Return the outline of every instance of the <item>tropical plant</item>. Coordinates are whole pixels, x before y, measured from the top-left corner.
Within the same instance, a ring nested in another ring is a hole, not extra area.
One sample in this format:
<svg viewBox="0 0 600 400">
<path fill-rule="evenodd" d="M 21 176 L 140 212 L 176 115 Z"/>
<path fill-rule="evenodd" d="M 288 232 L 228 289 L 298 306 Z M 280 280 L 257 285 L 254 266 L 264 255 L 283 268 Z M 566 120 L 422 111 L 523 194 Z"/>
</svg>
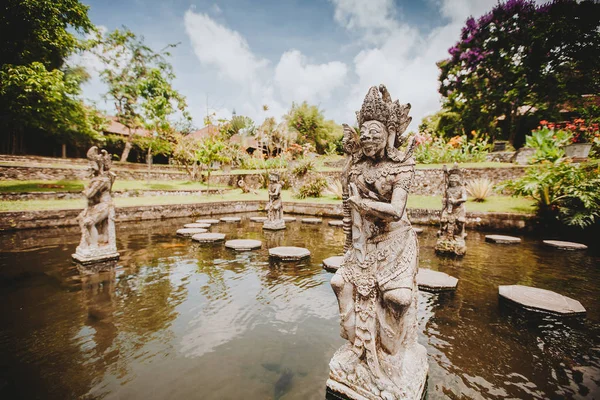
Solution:
<svg viewBox="0 0 600 400">
<path fill-rule="evenodd" d="M 227 143 L 215 137 L 209 136 L 198 142 L 198 146 L 195 152 L 195 158 L 200 164 L 206 166 L 207 172 L 207 188 L 210 184 L 211 169 L 214 162 L 229 162 L 232 160 L 226 156 L 226 151 Z"/>
<path fill-rule="evenodd" d="M 343 135 L 342 127 L 331 120 L 325 120 L 323 113 L 317 106 L 310 105 L 306 102 L 299 104 L 293 103 L 291 109 L 284 118 L 292 132 L 297 132 L 297 143 L 302 145 L 308 143 L 313 145 L 317 153 L 324 154 L 328 147 L 328 143 L 336 140 Z"/>
<path fill-rule="evenodd" d="M 472 197 L 474 201 L 479 202 L 484 202 L 493 192 L 493 182 L 487 178 L 481 178 L 473 180 L 466 183 L 466 190 L 468 194 Z"/>
<path fill-rule="evenodd" d="M 327 186 L 324 191 L 324 194 L 328 195 L 333 197 L 334 199 L 341 200 L 343 195 L 343 185 L 340 179 L 334 179 L 333 180 L 329 180 Z"/>
<path fill-rule="evenodd" d="M 415 152 L 415 158 L 417 162 L 426 164 L 437 163 L 470 162 L 480 162 L 485 161 L 488 150 L 488 144 L 486 139 L 479 140 L 475 134 L 473 139 L 468 141 L 466 135 L 453 137 L 447 143 L 442 137 L 434 137 L 421 133 L 415 136 L 417 145 Z"/>
<path fill-rule="evenodd" d="M 448 50 L 450 58 L 440 62 L 439 90 L 444 99 L 444 108 L 459 114 L 467 131 L 477 130 L 490 132 L 499 120 L 505 136 L 511 143 L 520 142 L 517 137 L 518 127 L 522 121 L 537 110 L 556 115 L 566 102 L 575 106 L 583 101 L 582 95 L 600 92 L 600 62 L 600 36 L 598 32 L 600 25 L 600 3 L 593 1 L 568 1 L 556 0 L 539 5 L 529 0 L 510 0 L 498 4 L 479 19 L 469 18 L 462 30 L 459 41 Z"/>
<path fill-rule="evenodd" d="M 113 102 L 116 112 L 116 119 L 127 128 L 129 135 L 121 156 L 121 161 L 126 162 L 134 142 L 136 129 L 144 128 L 160 140 L 168 140 L 166 136 L 174 130 L 169 118 L 178 111 L 182 113 L 186 119 L 191 119 L 187 112 L 185 98 L 171 85 L 175 77 L 171 64 L 166 60 L 170 53 L 166 50 L 177 45 L 169 45 L 163 50 L 156 52 L 145 44 L 143 37 L 138 37 L 126 27 L 122 30 L 117 29 L 103 37 L 100 33 L 97 38 L 91 42 L 94 52 L 104 64 L 104 68 L 101 72 L 101 79 L 109 86 L 105 97 Z M 149 146 L 150 152 L 153 147 Z"/>
<path fill-rule="evenodd" d="M 292 173 L 295 177 L 299 178 L 304 176 L 308 174 L 310 172 L 315 171 L 316 167 L 313 161 L 309 159 L 303 159 L 293 168 Z"/>
<path fill-rule="evenodd" d="M 553 162 L 563 157 L 564 157 L 564 146 L 570 142 L 571 136 L 568 132 L 561 130 L 555 131 L 544 125 L 539 127 L 540 129 L 535 130 L 528 136 L 526 138 L 525 146 L 531 148 L 535 149 L 535 153 L 531 160 L 532 163 L 537 163 L 547 161 Z"/>
<path fill-rule="evenodd" d="M 326 179 L 320 175 L 310 175 L 305 181 L 303 185 L 300 186 L 294 196 L 298 198 L 302 199 L 310 197 L 317 198 L 322 196 L 324 190 L 328 184 L 327 179 Z"/>
<path fill-rule="evenodd" d="M 527 169 L 525 175 L 518 179 L 504 183 L 503 187 L 513 192 L 514 196 L 531 196 L 536 202 L 538 215 L 545 220 L 558 220 L 567 225 L 583 228 L 597 222 L 600 217 L 600 163 L 596 162 L 585 164 L 574 164 L 558 161 L 551 163 L 545 163 Z"/>
</svg>

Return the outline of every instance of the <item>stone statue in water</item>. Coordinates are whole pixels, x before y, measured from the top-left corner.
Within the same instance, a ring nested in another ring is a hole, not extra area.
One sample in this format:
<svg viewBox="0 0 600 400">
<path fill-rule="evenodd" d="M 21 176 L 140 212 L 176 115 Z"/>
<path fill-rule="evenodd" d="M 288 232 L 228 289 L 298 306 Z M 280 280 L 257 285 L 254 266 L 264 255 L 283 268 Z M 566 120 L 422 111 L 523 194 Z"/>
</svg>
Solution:
<svg viewBox="0 0 600 400">
<path fill-rule="evenodd" d="M 405 212 L 407 198 L 413 177 L 415 161 L 413 157 L 414 139 L 403 134 L 412 119 L 408 115 L 410 105 L 393 101 L 385 86 L 371 87 L 357 116 L 360 133 L 345 124 L 344 148 L 351 158 L 342 177 L 348 186 L 347 206 L 351 222 L 350 243 L 341 266 L 332 279 L 331 284 L 338 300 L 341 322 L 341 336 L 348 340 L 334 355 L 330 363 L 330 374 L 327 384 L 329 390 L 353 399 L 420 399 L 424 391 L 428 370 L 426 348 L 417 342 L 417 310 L 418 288 L 416 282 L 419 249 L 418 241 Z"/>
<path fill-rule="evenodd" d="M 104 150 L 99 152 L 97 146 L 92 146 L 87 153 L 91 175 L 91 179 L 88 185 L 82 192 L 87 199 L 87 207 L 78 215 L 78 220 L 82 233 L 80 244 L 72 256 L 74 260 L 84 264 L 88 264 L 102 261 L 118 259 L 119 255 L 116 248 L 115 220 L 115 209 L 111 195 L 111 191 L 116 175 L 110 169 L 112 164 L 110 155 Z"/>
<path fill-rule="evenodd" d="M 279 175 L 275 173 L 269 173 L 269 186 L 268 191 L 269 197 L 269 201 L 266 207 L 268 219 L 263 224 L 263 229 L 272 230 L 278 230 L 285 229 L 285 222 L 283 219 L 283 209 L 281 197 L 281 193 L 282 187 L 279 181 Z"/>
<path fill-rule="evenodd" d="M 438 240 L 435 247 L 436 252 L 444 254 L 452 254 L 460 256 L 466 254 L 465 233 L 466 211 L 465 203 L 467 200 L 467 195 L 462 176 L 462 172 L 456 163 L 449 171 L 444 164 L 444 177 L 445 186 L 440 223 L 440 229 L 438 232 Z"/>
</svg>

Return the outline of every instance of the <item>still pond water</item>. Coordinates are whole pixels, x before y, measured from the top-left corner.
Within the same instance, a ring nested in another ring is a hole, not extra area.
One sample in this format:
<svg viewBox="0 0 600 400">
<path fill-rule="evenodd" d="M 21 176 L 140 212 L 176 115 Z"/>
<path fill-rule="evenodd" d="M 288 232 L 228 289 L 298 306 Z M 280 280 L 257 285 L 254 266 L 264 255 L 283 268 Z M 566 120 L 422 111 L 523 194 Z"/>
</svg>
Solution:
<svg viewBox="0 0 600 400">
<path fill-rule="evenodd" d="M 174 235 L 175 230 L 191 220 L 175 220 L 120 224 L 117 229 L 118 247 L 122 256 L 114 270 L 82 277 L 69 261 L 79 239 L 78 229 L 27 231 L 0 235 L 0 399 L 324 399 L 329 359 L 341 344 L 336 299 L 328 283 L 332 275 L 321 268 L 322 259 L 340 253 L 344 240 L 341 228 L 290 223 L 286 232 L 263 233 L 259 223 L 250 222 L 245 214 L 241 224 L 218 224 L 210 231 L 227 233 L 228 238 L 263 239 L 262 250 L 237 254 L 221 245 L 202 246 Z M 563 252 L 542 247 L 536 238 L 525 238 L 520 246 L 506 246 L 484 243 L 484 233 L 469 230 L 467 255 L 460 261 L 439 258 L 434 255 L 435 230 L 428 227 L 420 237 L 421 267 L 443 271 L 460 279 L 456 293 L 439 295 L 421 292 L 419 306 L 420 342 L 427 346 L 430 367 L 428 399 L 573 398 L 600 398 L 600 310 L 599 305 L 600 257 L 592 251 Z M 516 283 L 554 290 L 579 300 L 589 310 L 586 319 L 562 321 L 549 317 L 533 318 L 498 305 L 497 285 Z M 280 265 L 269 264 L 267 248 L 282 245 L 303 246 L 313 251 L 310 261 Z"/>
</svg>

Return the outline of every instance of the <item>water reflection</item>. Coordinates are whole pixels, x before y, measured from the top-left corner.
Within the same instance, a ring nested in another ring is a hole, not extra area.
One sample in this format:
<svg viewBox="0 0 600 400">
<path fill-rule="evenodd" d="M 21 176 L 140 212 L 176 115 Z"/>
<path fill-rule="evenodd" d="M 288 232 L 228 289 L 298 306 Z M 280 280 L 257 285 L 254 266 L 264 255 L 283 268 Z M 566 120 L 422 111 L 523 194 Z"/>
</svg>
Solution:
<svg viewBox="0 0 600 400">
<path fill-rule="evenodd" d="M 341 252 L 344 240 L 341 228 L 289 222 L 285 231 L 268 232 L 246 218 L 239 224 L 217 224 L 210 231 L 226 233 L 228 239 L 243 238 L 263 240 L 263 248 L 250 252 L 235 252 L 218 245 L 201 245 L 173 234 L 188 219 L 118 225 L 118 246 L 122 260 L 104 271 L 79 270 L 68 261 L 80 237 L 76 229 L 25 231 L 0 236 L 0 398 L 93 398 L 323 399 L 331 354 L 341 345 L 336 300 L 329 286 L 331 275 L 320 268 L 323 259 Z M 548 250 L 525 236 L 522 246 L 508 247 L 484 243 L 482 233 L 470 231 L 467 240 L 469 251 L 463 259 L 442 259 L 434 255 L 435 229 L 428 229 L 420 236 L 421 266 L 445 272 L 461 279 L 455 293 L 421 294 L 419 304 L 420 341 L 427 346 L 430 364 L 429 398 L 499 398 L 600 397 L 600 312 L 597 308 L 598 257 L 589 252 L 569 253 Z M 562 321 L 548 317 L 536 318 L 499 307 L 497 286 L 501 284 L 526 284 L 554 290 L 580 300 L 589 311 L 586 320 Z M 286 245 L 305 247 L 313 252 L 310 259 L 289 263 L 270 262 L 267 248 Z"/>
</svg>

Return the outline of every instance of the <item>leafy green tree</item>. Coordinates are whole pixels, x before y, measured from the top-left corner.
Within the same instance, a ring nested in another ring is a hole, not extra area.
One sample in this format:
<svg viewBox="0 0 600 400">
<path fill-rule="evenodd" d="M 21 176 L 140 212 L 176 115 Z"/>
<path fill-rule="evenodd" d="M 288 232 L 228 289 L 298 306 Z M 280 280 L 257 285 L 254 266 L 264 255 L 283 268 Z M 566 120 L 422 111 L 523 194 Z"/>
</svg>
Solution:
<svg viewBox="0 0 600 400">
<path fill-rule="evenodd" d="M 517 137 L 517 131 L 521 136 L 527 130 L 519 129 L 527 116 L 536 110 L 547 115 L 556 115 L 566 101 L 575 106 L 582 101 L 582 95 L 600 93 L 600 18 L 600 4 L 590 1 L 557 0 L 541 6 L 527 0 L 510 0 L 496 6 L 488 13 L 477 20 L 469 18 L 463 28 L 459 42 L 449 50 L 451 57 L 438 63 L 440 70 L 440 92 L 444 98 L 444 106 L 451 111 L 460 114 L 466 131 L 493 132 L 499 117 L 503 118 L 504 135 L 513 143 L 522 141 L 524 137 Z"/>
<path fill-rule="evenodd" d="M 211 167 L 214 162 L 229 162 L 230 158 L 226 155 L 227 149 L 227 143 L 216 137 L 210 136 L 198 142 L 198 146 L 195 152 L 195 159 L 202 165 L 207 166 L 207 185 L 210 186 Z"/>
<path fill-rule="evenodd" d="M 235 115 L 229 120 L 221 120 L 219 126 L 219 130 L 223 138 L 228 139 L 234 135 L 244 131 L 250 134 L 254 134 L 255 129 L 254 122 L 251 118 L 244 116 L 239 116 Z"/>
<path fill-rule="evenodd" d="M 81 99 L 80 84 L 89 77 L 80 69 L 65 65 L 65 59 L 86 46 L 74 34 L 79 33 L 89 33 L 95 29 L 87 14 L 89 8 L 76 0 L 7 0 L 1 5 L 0 20 L 0 46 L 1 50 L 0 73 L 0 128 L 4 150 L 13 153 L 23 152 L 23 139 L 34 140 L 40 135 L 44 134 L 63 142 L 81 143 L 99 139 L 99 130 L 104 121 L 93 107 L 85 106 Z"/>
<path fill-rule="evenodd" d="M 319 154 L 324 154 L 328 147 L 328 143 L 335 140 L 344 133 L 341 127 L 331 120 L 325 120 L 323 113 L 317 106 L 310 105 L 306 102 L 299 104 L 293 103 L 291 109 L 288 114 L 284 117 L 290 129 L 298 134 L 297 142 L 300 144 L 309 143 L 313 145 Z"/>
<path fill-rule="evenodd" d="M 167 135 L 174 130 L 169 118 L 178 112 L 182 113 L 186 119 L 191 119 L 187 113 L 185 98 L 172 86 L 172 82 L 175 77 L 171 65 L 165 58 L 171 54 L 165 49 L 156 52 L 145 44 L 143 37 L 138 37 L 126 28 L 122 30 L 117 29 L 104 37 L 99 36 L 94 43 L 97 55 L 106 64 L 101 73 L 102 80 L 108 85 L 107 98 L 113 101 L 116 111 L 117 120 L 128 128 L 129 135 L 121 156 L 121 162 L 126 161 L 135 140 L 134 135 L 136 129 L 143 128 L 151 132 L 158 141 L 142 140 L 137 143 L 148 144 L 168 141 Z M 151 152 L 153 147 L 149 145 L 147 149 Z M 170 45 L 166 48 L 175 47 Z"/>
</svg>

